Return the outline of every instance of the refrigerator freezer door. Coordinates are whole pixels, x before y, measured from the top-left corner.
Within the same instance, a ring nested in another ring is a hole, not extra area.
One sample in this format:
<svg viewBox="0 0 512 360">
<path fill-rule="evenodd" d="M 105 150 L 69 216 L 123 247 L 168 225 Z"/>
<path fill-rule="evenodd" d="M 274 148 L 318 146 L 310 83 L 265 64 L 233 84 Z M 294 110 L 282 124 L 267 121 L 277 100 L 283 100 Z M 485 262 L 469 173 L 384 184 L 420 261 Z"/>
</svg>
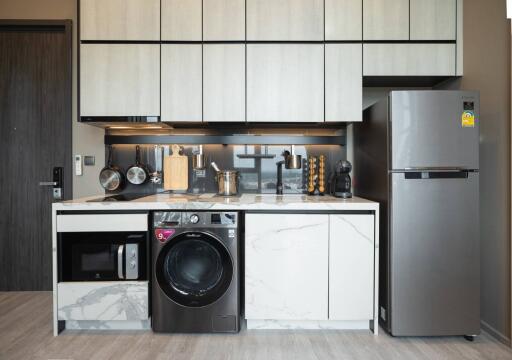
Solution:
<svg viewBox="0 0 512 360">
<path fill-rule="evenodd" d="M 395 91 L 390 94 L 391 148 L 391 170 L 401 170 L 413 167 L 463 167 L 469 169 L 479 169 L 479 95 L 475 92 L 453 91 Z"/>
<path fill-rule="evenodd" d="M 479 177 L 478 173 L 469 173 L 467 178 L 406 179 L 405 173 L 394 173 L 389 175 L 392 183 L 391 204 L 390 254 L 391 266 L 391 333 L 396 336 L 432 336 L 455 335 L 475 335 L 479 333 L 480 325 L 479 300 Z"/>
</svg>

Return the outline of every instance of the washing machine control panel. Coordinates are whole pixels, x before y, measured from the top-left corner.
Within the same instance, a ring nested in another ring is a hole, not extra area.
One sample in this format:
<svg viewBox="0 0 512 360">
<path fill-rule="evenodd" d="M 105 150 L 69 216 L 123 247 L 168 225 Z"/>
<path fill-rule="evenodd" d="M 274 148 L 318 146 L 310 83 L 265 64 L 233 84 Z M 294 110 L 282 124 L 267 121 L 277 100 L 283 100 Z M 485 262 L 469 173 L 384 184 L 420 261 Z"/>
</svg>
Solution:
<svg viewBox="0 0 512 360">
<path fill-rule="evenodd" d="M 155 228 L 162 229 L 193 228 L 205 227 L 222 228 L 236 228 L 238 225 L 238 213 L 234 212 L 153 212 L 153 224 Z"/>
</svg>

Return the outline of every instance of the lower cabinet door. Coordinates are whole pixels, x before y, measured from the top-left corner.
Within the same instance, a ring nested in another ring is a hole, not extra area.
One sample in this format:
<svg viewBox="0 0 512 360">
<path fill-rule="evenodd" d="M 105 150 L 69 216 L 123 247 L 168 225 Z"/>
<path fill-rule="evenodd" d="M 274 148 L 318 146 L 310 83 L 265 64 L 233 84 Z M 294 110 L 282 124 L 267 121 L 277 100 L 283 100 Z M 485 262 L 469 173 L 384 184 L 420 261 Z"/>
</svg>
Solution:
<svg viewBox="0 0 512 360">
<path fill-rule="evenodd" d="M 329 216 L 317 214 L 246 214 L 245 255 L 245 315 L 247 319 L 260 320 L 328 320 L 328 240 Z"/>
<path fill-rule="evenodd" d="M 329 238 L 329 320 L 369 320 L 373 318 L 374 285 L 374 215 L 350 215 L 340 214 L 338 215 L 330 215 Z"/>
</svg>

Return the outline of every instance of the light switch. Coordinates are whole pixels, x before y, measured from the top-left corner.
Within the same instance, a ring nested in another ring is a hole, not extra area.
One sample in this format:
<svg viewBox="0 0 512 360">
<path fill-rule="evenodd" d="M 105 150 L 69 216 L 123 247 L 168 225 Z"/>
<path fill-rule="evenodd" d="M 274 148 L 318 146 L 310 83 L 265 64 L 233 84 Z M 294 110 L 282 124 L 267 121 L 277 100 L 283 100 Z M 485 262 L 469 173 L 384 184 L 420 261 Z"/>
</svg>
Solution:
<svg viewBox="0 0 512 360">
<path fill-rule="evenodd" d="M 86 156 L 88 155 L 84 156 L 84 165 L 87 166 L 94 166 L 95 164 L 95 156 Z"/>
</svg>

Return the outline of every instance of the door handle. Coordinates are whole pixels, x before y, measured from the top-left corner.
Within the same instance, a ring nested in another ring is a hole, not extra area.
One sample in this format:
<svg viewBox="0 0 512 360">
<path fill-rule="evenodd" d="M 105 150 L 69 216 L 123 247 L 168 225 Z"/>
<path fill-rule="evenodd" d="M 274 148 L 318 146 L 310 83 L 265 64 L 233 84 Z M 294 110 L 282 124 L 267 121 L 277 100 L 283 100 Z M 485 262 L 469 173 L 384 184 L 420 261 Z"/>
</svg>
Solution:
<svg viewBox="0 0 512 360">
<path fill-rule="evenodd" d="M 55 182 L 39 182 L 39 186 L 55 186 L 59 183 Z"/>
<path fill-rule="evenodd" d="M 118 249 L 118 275 L 119 279 L 124 279 L 123 270 L 123 261 L 124 245 L 120 245 Z"/>
</svg>

